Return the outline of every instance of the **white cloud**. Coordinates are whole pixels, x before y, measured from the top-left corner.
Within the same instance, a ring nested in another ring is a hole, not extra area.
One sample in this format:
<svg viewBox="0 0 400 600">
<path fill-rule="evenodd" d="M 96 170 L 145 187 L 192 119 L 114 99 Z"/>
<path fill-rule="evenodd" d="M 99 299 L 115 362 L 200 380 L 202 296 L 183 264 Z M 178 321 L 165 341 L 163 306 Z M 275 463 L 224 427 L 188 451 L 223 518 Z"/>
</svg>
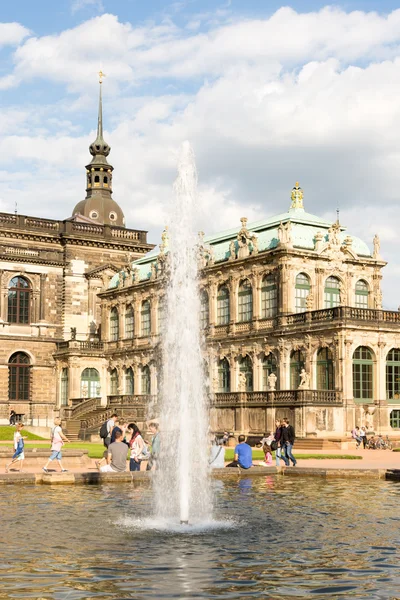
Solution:
<svg viewBox="0 0 400 600">
<path fill-rule="evenodd" d="M 22 25 L 13 21 L 12 23 L 0 23 L 0 47 L 5 46 L 12 46 L 20 44 L 29 34 L 29 30 Z"/>
<path fill-rule="evenodd" d="M 88 8 L 92 8 L 92 7 L 98 11 L 98 12 L 102 12 L 104 11 L 104 7 L 102 1 L 103 0 L 73 0 L 71 7 L 72 14 L 73 13 L 75 13 L 83 9 Z"/>
</svg>

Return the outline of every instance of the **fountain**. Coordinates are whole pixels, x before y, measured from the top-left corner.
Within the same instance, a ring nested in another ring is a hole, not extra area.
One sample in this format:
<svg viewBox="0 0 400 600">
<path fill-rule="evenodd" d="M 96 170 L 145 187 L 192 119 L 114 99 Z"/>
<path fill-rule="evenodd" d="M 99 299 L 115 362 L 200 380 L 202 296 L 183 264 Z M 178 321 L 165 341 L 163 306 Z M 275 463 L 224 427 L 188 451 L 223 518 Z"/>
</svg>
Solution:
<svg viewBox="0 0 400 600">
<path fill-rule="evenodd" d="M 198 212 L 197 177 L 194 155 L 189 143 L 184 142 L 178 168 L 178 176 L 174 185 L 175 202 L 170 211 L 169 236 L 168 288 L 166 294 L 166 323 L 162 341 L 163 371 L 161 386 L 160 420 L 162 435 L 162 447 L 159 466 L 154 479 L 157 516 L 172 523 L 193 524 L 209 521 L 211 514 L 211 498 L 208 468 L 208 451 L 207 447 L 208 421 L 206 381 L 201 345 L 199 284 L 198 279 L 198 247 L 195 241 L 197 237 L 195 225 Z"/>
</svg>

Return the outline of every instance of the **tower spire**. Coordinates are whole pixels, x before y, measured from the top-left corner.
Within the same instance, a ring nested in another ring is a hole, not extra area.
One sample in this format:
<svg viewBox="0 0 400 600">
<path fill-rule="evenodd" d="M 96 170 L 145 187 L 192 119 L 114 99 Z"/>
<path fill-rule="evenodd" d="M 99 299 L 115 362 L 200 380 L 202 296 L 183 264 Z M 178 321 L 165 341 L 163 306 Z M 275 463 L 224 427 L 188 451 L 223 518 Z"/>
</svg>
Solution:
<svg viewBox="0 0 400 600">
<path fill-rule="evenodd" d="M 111 149 L 109 145 L 104 141 L 103 134 L 103 125 L 102 102 L 102 81 L 105 75 L 100 69 L 99 74 L 99 100 L 98 113 L 97 136 L 95 141 L 90 145 L 89 150 L 93 157 L 92 163 L 97 162 L 101 162 L 107 164 L 106 158 L 109 154 Z"/>
</svg>

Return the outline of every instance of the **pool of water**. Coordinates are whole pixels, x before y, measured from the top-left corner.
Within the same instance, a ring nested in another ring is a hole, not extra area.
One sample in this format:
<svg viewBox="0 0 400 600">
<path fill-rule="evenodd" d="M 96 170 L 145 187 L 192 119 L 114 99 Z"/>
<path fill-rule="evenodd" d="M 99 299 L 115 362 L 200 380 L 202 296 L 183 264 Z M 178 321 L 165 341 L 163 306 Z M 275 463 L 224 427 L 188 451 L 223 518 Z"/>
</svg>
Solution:
<svg viewBox="0 0 400 600">
<path fill-rule="evenodd" d="M 0 598 L 31 598 L 43 600 L 123 599 L 127 598 L 188 599 L 195 598 L 230 599 L 314 599 L 323 598 L 394 599 L 400 597 L 400 485 L 392 482 L 345 480 L 326 481 L 318 478 L 286 478 L 266 476 L 229 481 L 214 480 L 215 507 L 215 524 L 168 530 L 163 523 L 151 519 L 152 493 L 150 483 L 112 484 L 90 487 L 68 486 L 60 488 L 7 486 L 0 489 Z"/>
</svg>

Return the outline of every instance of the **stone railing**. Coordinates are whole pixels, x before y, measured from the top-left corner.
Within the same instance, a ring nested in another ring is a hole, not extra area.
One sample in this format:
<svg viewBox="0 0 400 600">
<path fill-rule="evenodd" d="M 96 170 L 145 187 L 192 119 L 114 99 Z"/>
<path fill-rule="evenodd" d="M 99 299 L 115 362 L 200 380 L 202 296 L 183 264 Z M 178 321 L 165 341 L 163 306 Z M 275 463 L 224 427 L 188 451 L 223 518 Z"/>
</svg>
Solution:
<svg viewBox="0 0 400 600">
<path fill-rule="evenodd" d="M 270 406 L 281 405 L 338 405 L 342 404 L 342 396 L 341 392 L 333 390 L 280 390 L 276 391 L 238 392 L 222 393 L 218 393 L 211 396 L 211 405 L 225 407 L 229 406 L 234 407 L 240 405 L 266 405 Z"/>
<path fill-rule="evenodd" d="M 95 398 L 77 399 L 72 400 L 73 405 L 69 407 L 62 407 L 62 414 L 63 418 L 72 420 L 77 419 L 83 415 L 93 412 L 101 408 L 101 400 L 100 396 Z"/>
<path fill-rule="evenodd" d="M 66 341 L 57 342 L 57 350 L 73 350 L 83 352 L 103 351 L 104 347 L 104 343 L 101 341 L 72 340 L 71 340 Z"/>
<path fill-rule="evenodd" d="M 26 230 L 40 230 L 55 234 L 73 235 L 94 237 L 101 238 L 111 238 L 129 241 L 136 241 L 140 243 L 147 244 L 147 232 L 142 230 L 133 230 L 120 227 L 111 226 L 107 224 L 103 225 L 67 220 L 61 221 L 49 219 L 38 218 L 22 215 L 15 215 L 7 213 L 0 213 L 0 228 L 5 227 L 11 227 Z"/>
<path fill-rule="evenodd" d="M 108 402 L 107 406 L 111 406 L 115 408 L 119 406 L 131 406 L 129 405 L 143 406 L 148 405 L 156 401 L 157 396 L 142 394 L 144 395 L 112 395 L 108 396 Z"/>
</svg>

